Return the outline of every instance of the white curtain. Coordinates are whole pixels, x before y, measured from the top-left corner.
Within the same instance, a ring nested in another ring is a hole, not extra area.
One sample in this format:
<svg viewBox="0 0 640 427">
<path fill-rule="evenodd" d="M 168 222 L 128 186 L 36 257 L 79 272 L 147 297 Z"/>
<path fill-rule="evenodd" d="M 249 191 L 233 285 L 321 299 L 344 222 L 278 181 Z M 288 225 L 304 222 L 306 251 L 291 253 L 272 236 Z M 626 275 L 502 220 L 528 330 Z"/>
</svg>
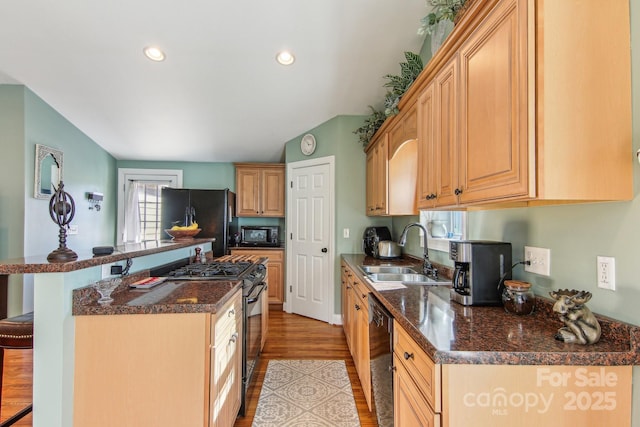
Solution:
<svg viewBox="0 0 640 427">
<path fill-rule="evenodd" d="M 139 191 L 140 183 L 136 181 L 129 181 L 128 190 L 126 196 L 124 219 L 123 243 L 137 243 L 141 241 L 141 229 L 139 209 Z"/>
</svg>

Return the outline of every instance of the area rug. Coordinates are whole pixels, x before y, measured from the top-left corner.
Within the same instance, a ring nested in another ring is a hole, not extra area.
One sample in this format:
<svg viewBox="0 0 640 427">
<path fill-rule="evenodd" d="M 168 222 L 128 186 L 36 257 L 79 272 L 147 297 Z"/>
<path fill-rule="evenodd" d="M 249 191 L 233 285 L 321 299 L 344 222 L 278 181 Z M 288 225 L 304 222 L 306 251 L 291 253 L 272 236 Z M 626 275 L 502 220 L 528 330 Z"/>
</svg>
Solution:
<svg viewBox="0 0 640 427">
<path fill-rule="evenodd" d="M 359 427 L 360 423 L 346 366 L 343 360 L 269 360 L 252 427 L 290 427 L 294 426 L 315 427 Z"/>
</svg>

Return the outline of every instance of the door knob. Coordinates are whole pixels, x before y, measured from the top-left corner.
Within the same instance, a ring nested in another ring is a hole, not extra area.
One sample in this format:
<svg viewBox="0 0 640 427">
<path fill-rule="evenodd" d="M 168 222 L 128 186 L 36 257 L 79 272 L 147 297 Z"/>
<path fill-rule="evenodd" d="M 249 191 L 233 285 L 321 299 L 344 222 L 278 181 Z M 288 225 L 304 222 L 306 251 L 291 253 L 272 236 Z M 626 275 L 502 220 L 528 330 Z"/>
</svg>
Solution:
<svg viewBox="0 0 640 427">
<path fill-rule="evenodd" d="M 326 253 L 328 252 L 328 249 L 327 248 L 323 248 L 322 247 L 321 252 Z"/>
</svg>

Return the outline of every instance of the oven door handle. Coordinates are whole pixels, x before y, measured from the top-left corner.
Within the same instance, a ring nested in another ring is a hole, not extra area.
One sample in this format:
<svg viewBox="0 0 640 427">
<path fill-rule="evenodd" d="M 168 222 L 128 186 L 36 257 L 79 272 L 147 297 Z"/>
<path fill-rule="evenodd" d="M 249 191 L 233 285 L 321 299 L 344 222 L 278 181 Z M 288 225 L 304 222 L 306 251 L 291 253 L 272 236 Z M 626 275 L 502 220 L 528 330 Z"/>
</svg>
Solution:
<svg viewBox="0 0 640 427">
<path fill-rule="evenodd" d="M 266 289 L 266 285 L 263 281 L 261 284 L 255 285 L 247 299 L 246 303 L 249 305 L 255 303 L 259 300 L 260 294 Z"/>
</svg>

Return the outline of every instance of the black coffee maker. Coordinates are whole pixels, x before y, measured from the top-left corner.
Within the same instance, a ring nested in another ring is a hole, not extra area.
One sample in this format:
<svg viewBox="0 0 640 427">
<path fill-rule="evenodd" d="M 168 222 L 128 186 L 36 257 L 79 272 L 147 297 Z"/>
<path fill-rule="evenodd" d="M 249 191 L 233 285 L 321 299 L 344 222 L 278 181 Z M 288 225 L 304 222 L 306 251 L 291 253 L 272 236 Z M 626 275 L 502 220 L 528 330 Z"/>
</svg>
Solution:
<svg viewBox="0 0 640 427">
<path fill-rule="evenodd" d="M 453 278 L 453 287 L 451 291 L 451 299 L 463 305 L 500 305 L 503 285 L 504 280 L 511 279 L 512 252 L 510 243 L 489 241 L 450 241 L 450 259 L 455 262 L 455 270 Z"/>
</svg>

